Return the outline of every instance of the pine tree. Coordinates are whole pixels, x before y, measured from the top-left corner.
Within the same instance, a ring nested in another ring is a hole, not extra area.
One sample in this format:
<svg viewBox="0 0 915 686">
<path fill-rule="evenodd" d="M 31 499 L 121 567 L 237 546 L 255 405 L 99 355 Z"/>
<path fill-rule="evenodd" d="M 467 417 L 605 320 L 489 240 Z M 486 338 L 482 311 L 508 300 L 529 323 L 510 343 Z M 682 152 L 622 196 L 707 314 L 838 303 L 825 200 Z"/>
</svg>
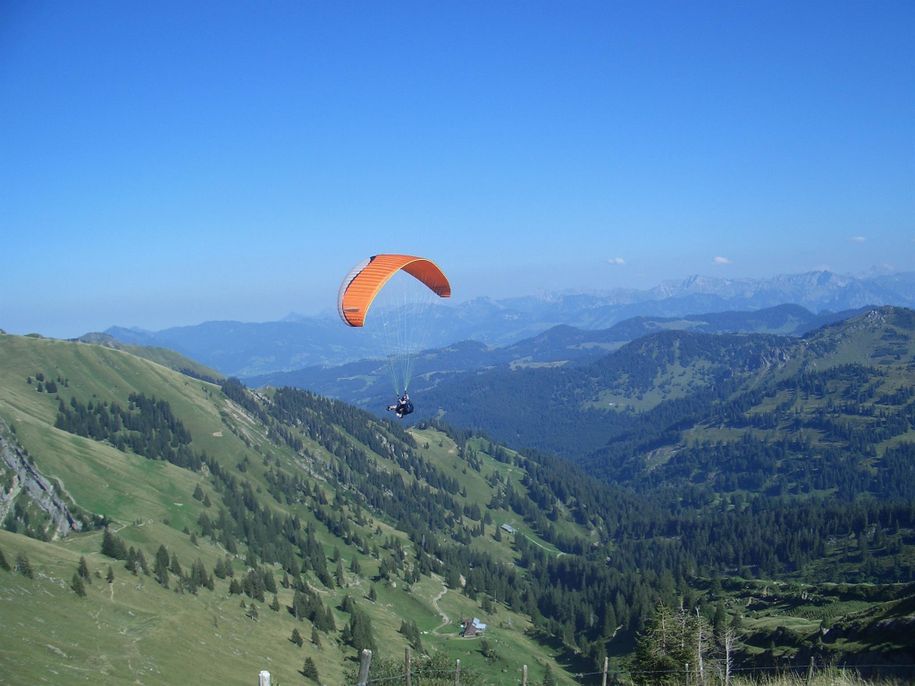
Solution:
<svg viewBox="0 0 915 686">
<path fill-rule="evenodd" d="M 101 549 L 102 554 L 115 559 L 122 560 L 126 560 L 128 552 L 126 544 L 118 537 L 110 532 L 107 526 L 104 531 Z"/>
<path fill-rule="evenodd" d="M 272 571 L 266 568 L 263 573 L 263 584 L 265 592 L 276 593 L 277 591 L 277 587 L 274 576 Z"/>
<path fill-rule="evenodd" d="M 106 579 L 109 584 L 113 582 L 114 578 L 114 573 L 112 568 L 109 564 L 107 572 Z"/>
<path fill-rule="evenodd" d="M 24 553 L 18 553 L 16 559 L 16 571 L 26 577 L 32 579 L 34 578 L 34 573 L 27 557 Z"/>
<path fill-rule="evenodd" d="M 164 545 L 160 545 L 157 551 L 154 568 L 154 574 L 157 582 L 165 588 L 169 588 L 169 575 L 168 568 L 169 558 L 167 550 Z"/>
<path fill-rule="evenodd" d="M 375 602 L 377 599 L 377 594 L 374 585 L 372 585 L 369 590 L 368 597 L 368 598 L 371 602 Z"/>
<path fill-rule="evenodd" d="M 2 549 L 0 549 L 0 568 L 6 571 L 11 571 L 11 567 L 4 554 L 3 553 Z"/>
<path fill-rule="evenodd" d="M 293 628 L 290 641 L 300 647 L 302 646 L 304 642 L 302 637 L 297 628 Z"/>
<path fill-rule="evenodd" d="M 343 599 L 340 607 L 344 613 L 351 613 L 355 611 L 355 604 L 351 597 L 347 593 Z"/>
<path fill-rule="evenodd" d="M 335 574 L 335 581 L 338 587 L 343 587 L 345 582 L 344 572 L 342 562 L 342 560 L 337 560 Z"/>
<path fill-rule="evenodd" d="M 304 662 L 302 673 L 305 677 L 310 679 L 317 683 L 319 682 L 319 674 L 315 662 L 311 657 L 307 657 Z"/>
<path fill-rule="evenodd" d="M 543 686 L 556 686 L 556 679 L 554 675 L 550 664 L 547 662 L 546 666 L 543 679 Z"/>
<path fill-rule="evenodd" d="M 133 574 L 136 575 L 138 574 L 138 569 L 137 554 L 135 549 L 131 546 L 128 551 L 128 554 L 125 563 L 125 568 Z"/>
<path fill-rule="evenodd" d="M 86 592 L 83 580 L 79 574 L 80 573 L 74 573 L 71 582 L 71 589 L 80 597 L 86 597 Z"/>
<path fill-rule="evenodd" d="M 91 577 L 89 568 L 85 559 L 82 555 L 79 561 L 78 570 L 77 570 L 79 577 L 90 584 L 91 584 Z"/>
<path fill-rule="evenodd" d="M 136 561 L 144 575 L 148 576 L 150 575 L 150 571 L 148 567 L 146 559 L 143 551 L 138 549 L 136 553 Z"/>
<path fill-rule="evenodd" d="M 311 633 L 311 637 L 310 639 L 312 644 L 316 647 L 320 648 L 321 644 L 320 635 L 316 627 L 313 624 Z"/>
<path fill-rule="evenodd" d="M 367 614 L 355 607 L 348 625 L 349 642 L 358 653 L 365 649 L 375 651 L 376 647 L 373 635 L 370 618 Z"/>
</svg>

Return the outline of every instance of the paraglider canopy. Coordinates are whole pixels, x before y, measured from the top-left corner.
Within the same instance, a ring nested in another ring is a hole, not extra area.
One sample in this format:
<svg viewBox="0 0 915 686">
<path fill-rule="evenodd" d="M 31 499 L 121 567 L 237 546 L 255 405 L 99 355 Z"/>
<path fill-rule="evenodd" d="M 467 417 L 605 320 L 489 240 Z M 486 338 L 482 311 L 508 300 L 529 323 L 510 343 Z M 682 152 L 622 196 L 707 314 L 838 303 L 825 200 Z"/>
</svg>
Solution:
<svg viewBox="0 0 915 686">
<path fill-rule="evenodd" d="M 401 270 L 413 276 L 441 298 L 451 297 L 451 286 L 446 276 L 434 262 L 425 258 L 400 254 L 380 254 L 372 257 L 356 266 L 342 282 L 338 296 L 338 312 L 345 323 L 352 327 L 362 327 L 368 312 L 375 298 L 388 281 Z"/>
<path fill-rule="evenodd" d="M 339 315 L 345 324 L 375 339 L 386 360 L 394 394 L 404 394 L 403 400 L 409 400 L 406 394 L 413 376 L 414 363 L 436 325 L 433 303 L 441 298 L 450 298 L 451 286 L 443 271 L 431 260 L 417 256 L 401 254 L 380 254 L 363 261 L 347 274 L 340 286 L 337 303 Z M 412 411 L 412 404 L 398 403 L 397 416 L 401 418 Z M 373 306 L 372 315 L 367 319 L 368 312 Z"/>
</svg>

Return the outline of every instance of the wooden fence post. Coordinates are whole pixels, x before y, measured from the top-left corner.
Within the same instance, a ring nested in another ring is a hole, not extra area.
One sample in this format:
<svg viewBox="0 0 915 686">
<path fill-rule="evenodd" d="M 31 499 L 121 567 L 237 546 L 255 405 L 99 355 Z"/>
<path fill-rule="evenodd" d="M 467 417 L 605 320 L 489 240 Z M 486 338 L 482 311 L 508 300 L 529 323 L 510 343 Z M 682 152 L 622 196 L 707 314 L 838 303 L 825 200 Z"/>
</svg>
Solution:
<svg viewBox="0 0 915 686">
<path fill-rule="evenodd" d="M 404 660 L 405 678 L 405 682 L 406 686 L 411 686 L 411 649 L 408 645 L 406 648 L 405 646 Z"/>
<path fill-rule="evenodd" d="M 360 666 L 357 684 L 357 686 L 366 686 L 369 676 L 369 672 L 372 655 L 372 651 L 367 649 L 363 649 L 360 658 Z"/>
<path fill-rule="evenodd" d="M 526 664 L 522 666 L 522 686 L 527 686 L 527 681 L 528 671 L 527 666 Z"/>
<path fill-rule="evenodd" d="M 455 675 L 454 686 L 460 686 L 460 681 L 461 663 L 460 659 L 456 659 Z"/>
<path fill-rule="evenodd" d="M 601 681 L 602 686 L 607 686 L 608 668 L 609 659 L 606 655 L 603 663 L 602 676 L 602 683 Z"/>
</svg>

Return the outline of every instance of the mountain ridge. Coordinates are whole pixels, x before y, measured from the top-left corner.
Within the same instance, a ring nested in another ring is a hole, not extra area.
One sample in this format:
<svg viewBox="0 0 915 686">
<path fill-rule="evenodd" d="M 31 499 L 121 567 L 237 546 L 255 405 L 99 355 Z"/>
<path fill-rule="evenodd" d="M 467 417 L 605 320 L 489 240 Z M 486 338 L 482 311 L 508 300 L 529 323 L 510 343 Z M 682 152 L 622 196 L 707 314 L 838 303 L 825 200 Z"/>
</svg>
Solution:
<svg viewBox="0 0 915 686">
<path fill-rule="evenodd" d="M 425 393 L 444 380 L 463 374 L 504 367 L 514 370 L 539 367 L 586 364 L 638 338 L 666 330 L 684 330 L 714 333 L 737 332 L 757 332 L 800 335 L 825 323 L 842 320 L 857 314 L 860 310 L 815 315 L 798 305 L 781 305 L 756 311 L 695 314 L 678 317 L 641 317 L 625 320 L 603 330 L 585 330 L 565 325 L 559 325 L 537 335 L 508 346 L 494 348 L 472 341 L 466 341 L 443 348 L 424 351 L 415 360 L 414 393 Z M 336 367 L 323 366 L 243 378 L 251 386 L 271 385 L 276 386 L 288 385 L 305 388 L 371 409 L 385 406 L 393 390 L 387 382 L 388 373 L 384 361 L 361 360 Z"/>
<path fill-rule="evenodd" d="M 635 316 L 676 317 L 698 312 L 759 309 L 795 302 L 813 312 L 850 310 L 869 305 L 915 306 L 915 272 L 859 278 L 822 271 L 773 277 L 769 279 L 723 279 L 696 276 L 644 290 L 619 289 L 605 293 L 571 293 L 498 299 L 478 298 L 454 305 L 435 305 L 431 311 L 433 334 L 427 344 L 435 348 L 470 339 L 492 346 L 506 346 L 538 334 L 554 326 L 566 324 L 585 329 L 603 329 Z M 164 347 L 177 351 L 231 376 L 249 376 L 316 365 L 339 364 L 370 356 L 378 344 L 369 337 L 355 337 L 331 315 L 288 318 L 278 322 L 253 323 L 225 321 L 170 328 L 154 332 L 112 326 L 105 332 L 126 343 Z"/>
</svg>

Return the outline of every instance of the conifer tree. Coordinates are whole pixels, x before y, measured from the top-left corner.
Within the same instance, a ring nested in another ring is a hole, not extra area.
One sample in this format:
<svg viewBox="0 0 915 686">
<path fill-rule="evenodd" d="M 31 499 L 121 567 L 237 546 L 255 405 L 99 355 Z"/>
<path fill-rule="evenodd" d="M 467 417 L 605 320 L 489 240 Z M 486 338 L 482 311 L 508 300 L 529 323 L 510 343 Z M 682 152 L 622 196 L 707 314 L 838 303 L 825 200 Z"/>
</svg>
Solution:
<svg viewBox="0 0 915 686">
<path fill-rule="evenodd" d="M 109 564 L 107 572 L 106 579 L 109 584 L 113 582 L 114 578 L 114 573 L 112 568 Z"/>
<path fill-rule="evenodd" d="M 90 571 L 86 562 L 85 557 L 81 556 L 79 562 L 77 573 L 85 581 L 91 584 L 91 578 Z"/>
<path fill-rule="evenodd" d="M 338 587 L 343 587 L 345 583 L 344 571 L 343 569 L 342 560 L 337 560 L 335 572 L 335 582 Z"/>
<path fill-rule="evenodd" d="M 86 592 L 83 580 L 79 574 L 80 573 L 74 573 L 71 582 L 71 589 L 80 597 L 86 597 Z"/>
<path fill-rule="evenodd" d="M 277 587 L 274 576 L 272 571 L 266 568 L 263 573 L 263 584 L 265 592 L 276 593 L 277 591 Z"/>
<path fill-rule="evenodd" d="M 139 566 L 137 561 L 136 550 L 131 546 L 128 551 L 127 557 L 125 561 L 125 568 L 133 574 L 137 576 Z"/>
<path fill-rule="evenodd" d="M 164 545 L 160 545 L 157 551 L 154 568 L 154 574 L 157 582 L 165 588 L 169 588 L 169 573 L 168 569 L 169 557 L 167 550 Z"/>
<path fill-rule="evenodd" d="M 340 606 L 343 612 L 351 613 L 355 610 L 355 606 L 354 602 L 349 594 L 346 594 L 343 599 Z"/>
<path fill-rule="evenodd" d="M 335 621 L 331 609 L 325 606 L 322 618 L 320 622 L 319 628 L 326 631 L 335 631 L 336 629 Z"/>
<path fill-rule="evenodd" d="M 315 662 L 311 657 L 307 657 L 304 662 L 302 673 L 305 677 L 310 679 L 317 683 L 319 682 L 319 674 Z"/>
<path fill-rule="evenodd" d="M 316 626 L 312 626 L 311 636 L 310 640 L 313 645 L 320 648 L 321 644 L 320 635 L 318 631 Z"/>
<path fill-rule="evenodd" d="M 354 608 L 350 621 L 346 628 L 348 641 L 357 652 L 361 652 L 363 649 L 376 650 L 370 619 L 366 613 L 358 608 Z"/>
<path fill-rule="evenodd" d="M 304 641 L 298 629 L 294 628 L 290 637 L 290 641 L 300 647 L 303 645 Z"/>
<path fill-rule="evenodd" d="M 126 544 L 118 537 L 110 532 L 107 526 L 104 531 L 101 549 L 102 554 L 115 559 L 122 560 L 126 560 L 128 552 Z"/>
<path fill-rule="evenodd" d="M 136 552 L 136 561 L 144 575 L 148 576 L 150 575 L 150 571 L 148 567 L 146 559 L 143 551 L 138 549 Z"/>
<path fill-rule="evenodd" d="M 16 561 L 16 571 L 26 577 L 32 579 L 34 578 L 34 573 L 27 557 L 25 554 L 21 552 L 17 554 Z"/>
<path fill-rule="evenodd" d="M 4 554 L 3 553 L 2 549 L 0 549 L 0 569 L 7 571 L 11 571 L 11 567 Z"/>
</svg>

